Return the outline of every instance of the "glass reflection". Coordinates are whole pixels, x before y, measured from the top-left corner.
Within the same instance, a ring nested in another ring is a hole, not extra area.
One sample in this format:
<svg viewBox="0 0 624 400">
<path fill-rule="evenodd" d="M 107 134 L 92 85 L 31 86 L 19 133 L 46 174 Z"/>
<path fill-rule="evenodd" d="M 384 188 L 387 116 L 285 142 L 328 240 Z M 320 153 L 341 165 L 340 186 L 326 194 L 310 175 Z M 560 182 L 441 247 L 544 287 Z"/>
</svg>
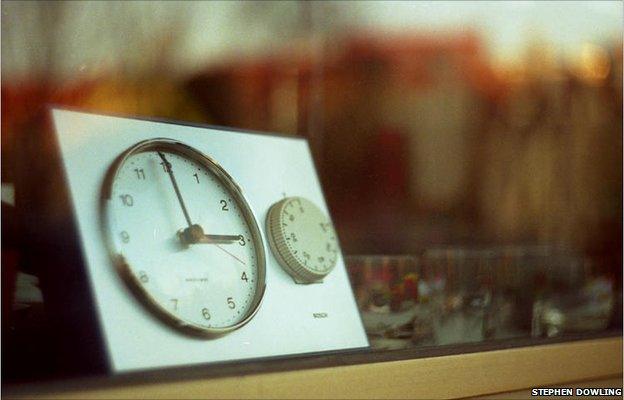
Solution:
<svg viewBox="0 0 624 400">
<path fill-rule="evenodd" d="M 39 360 L 4 370 L 36 378 L 36 369 L 56 369 L 42 326 L 47 322 L 39 277 L 58 271 L 65 261 L 43 259 L 34 246 L 47 246 L 68 228 L 72 219 L 61 190 L 64 184 L 52 167 L 60 161 L 47 125 L 48 104 L 91 112 L 217 125 L 307 138 L 344 254 L 407 254 L 411 256 L 360 256 L 347 258 L 362 316 L 374 348 L 402 348 L 540 337 L 563 337 L 572 332 L 598 332 L 622 327 L 622 2 L 388 2 L 57 2 L 2 2 L 2 127 L 1 131 L 2 231 L 2 316 L 3 356 Z M 77 245 L 69 237 L 64 245 L 70 250 Z M 535 246 L 507 246 L 527 242 Z"/>
<path fill-rule="evenodd" d="M 347 256 L 347 263 L 365 328 L 374 349 L 397 349 L 421 346 L 443 345 L 528 337 L 554 337 L 572 333 L 603 331 L 616 322 L 617 316 L 614 306 L 616 295 L 612 279 L 596 272 L 589 261 L 566 249 L 543 246 L 522 246 L 487 249 L 445 248 L 428 250 L 417 256 Z"/>
</svg>

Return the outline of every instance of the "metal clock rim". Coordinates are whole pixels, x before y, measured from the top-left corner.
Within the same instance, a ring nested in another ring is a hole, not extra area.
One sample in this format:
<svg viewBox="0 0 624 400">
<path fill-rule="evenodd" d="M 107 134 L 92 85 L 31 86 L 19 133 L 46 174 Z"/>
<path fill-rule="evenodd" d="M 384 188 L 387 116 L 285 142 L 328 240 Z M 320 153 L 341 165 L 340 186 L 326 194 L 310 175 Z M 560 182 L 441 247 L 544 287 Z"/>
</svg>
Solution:
<svg viewBox="0 0 624 400">
<path fill-rule="evenodd" d="M 166 138 L 154 138 L 141 141 L 123 151 L 110 166 L 104 179 L 100 196 L 100 225 L 108 255 L 115 269 L 135 298 L 162 322 L 179 331 L 195 336 L 206 338 L 218 337 L 242 327 L 250 321 L 258 311 L 263 300 L 266 289 L 266 254 L 262 237 L 257 221 L 240 187 L 220 164 L 205 154 L 177 140 Z M 180 154 L 188 156 L 202 165 L 217 176 L 231 192 L 249 226 L 255 247 L 258 267 L 258 274 L 254 299 L 245 317 L 235 324 L 226 327 L 216 328 L 204 327 L 181 320 L 162 307 L 139 282 L 132 272 L 130 267 L 123 256 L 115 249 L 111 229 L 107 218 L 109 211 L 112 192 L 112 184 L 117 176 L 120 168 L 130 156 L 156 148 L 168 149 Z"/>
</svg>

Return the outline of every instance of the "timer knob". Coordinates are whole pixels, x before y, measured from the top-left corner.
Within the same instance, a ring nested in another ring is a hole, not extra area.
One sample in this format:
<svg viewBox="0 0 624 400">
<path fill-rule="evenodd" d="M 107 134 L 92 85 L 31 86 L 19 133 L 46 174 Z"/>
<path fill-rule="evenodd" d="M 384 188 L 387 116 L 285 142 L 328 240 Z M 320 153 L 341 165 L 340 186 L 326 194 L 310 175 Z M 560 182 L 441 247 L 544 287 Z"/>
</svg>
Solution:
<svg viewBox="0 0 624 400">
<path fill-rule="evenodd" d="M 339 248 L 334 229 L 330 220 L 313 202 L 301 197 L 288 197 L 272 205 L 268 213 L 266 222 L 270 247 L 275 257 L 284 270 L 294 278 L 295 282 L 302 283 L 322 282 L 322 278 L 329 274 L 335 266 L 339 252 Z"/>
</svg>

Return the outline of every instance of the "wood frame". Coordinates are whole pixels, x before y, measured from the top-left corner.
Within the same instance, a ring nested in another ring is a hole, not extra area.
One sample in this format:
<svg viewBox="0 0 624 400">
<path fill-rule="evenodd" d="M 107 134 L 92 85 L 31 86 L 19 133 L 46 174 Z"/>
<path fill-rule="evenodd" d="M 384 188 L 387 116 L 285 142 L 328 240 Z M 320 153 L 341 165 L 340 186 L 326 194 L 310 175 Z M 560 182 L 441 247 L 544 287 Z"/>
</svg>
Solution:
<svg viewBox="0 0 624 400">
<path fill-rule="evenodd" d="M 474 396 L 570 382 L 622 375 L 622 337 L 603 338 L 453 355 L 361 364 L 231 376 L 168 382 L 138 383 L 128 385 L 90 388 L 84 387 L 68 390 L 46 390 L 34 392 L 29 389 L 5 392 L 9 398 L 117 398 L 381 398 L 449 398 Z"/>
</svg>

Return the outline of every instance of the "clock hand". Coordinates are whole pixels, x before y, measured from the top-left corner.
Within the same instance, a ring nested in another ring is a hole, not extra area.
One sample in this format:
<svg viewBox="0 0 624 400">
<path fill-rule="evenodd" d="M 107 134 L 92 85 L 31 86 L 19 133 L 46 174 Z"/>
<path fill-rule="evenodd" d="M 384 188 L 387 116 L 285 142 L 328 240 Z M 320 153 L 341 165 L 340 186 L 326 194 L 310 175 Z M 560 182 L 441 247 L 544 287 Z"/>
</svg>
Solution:
<svg viewBox="0 0 624 400">
<path fill-rule="evenodd" d="M 242 264 L 247 265 L 243 261 L 227 250 L 219 245 L 221 243 L 231 243 L 240 240 L 241 235 L 207 235 L 203 233 L 203 229 L 199 225 L 195 224 L 185 229 L 178 230 L 178 235 L 182 243 L 187 246 L 191 244 L 198 244 L 202 243 L 207 244 L 213 244 L 221 250 L 235 259 Z"/>
<path fill-rule="evenodd" d="M 195 244 L 229 244 L 240 240 L 243 235 L 228 235 L 206 234 L 204 232 L 200 225 L 195 224 L 189 227 L 178 231 L 178 236 L 181 242 L 186 245 Z"/>
<path fill-rule="evenodd" d="M 159 151 L 158 153 L 164 164 L 173 186 L 180 205 L 181 207 L 188 225 L 190 229 L 193 225 L 190 219 L 189 215 L 182 197 L 170 164 L 165 157 L 163 153 Z"/>
<path fill-rule="evenodd" d="M 217 247 L 235 259 L 239 262 L 244 265 L 246 265 L 244 262 L 233 254 L 228 251 L 224 248 L 219 245 L 220 244 L 215 244 L 216 248 Z"/>
<path fill-rule="evenodd" d="M 224 244 L 228 244 L 239 241 L 241 237 L 240 235 L 226 235 L 206 234 L 195 243 L 213 244 L 214 243 Z"/>
</svg>

